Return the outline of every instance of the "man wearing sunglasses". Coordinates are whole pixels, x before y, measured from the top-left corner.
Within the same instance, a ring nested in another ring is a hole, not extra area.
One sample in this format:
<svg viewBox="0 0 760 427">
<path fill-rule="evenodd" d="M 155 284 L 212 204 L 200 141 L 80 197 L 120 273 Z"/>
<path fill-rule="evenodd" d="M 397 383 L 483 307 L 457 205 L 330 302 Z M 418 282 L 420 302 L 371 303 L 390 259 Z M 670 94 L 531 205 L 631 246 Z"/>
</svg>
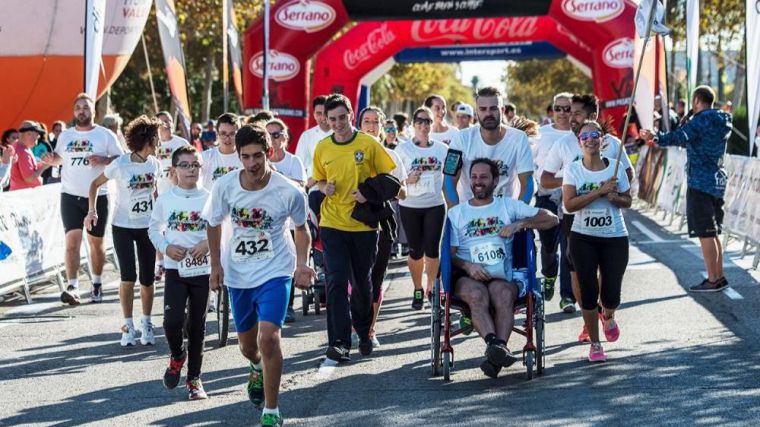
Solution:
<svg viewBox="0 0 760 427">
<path fill-rule="evenodd" d="M 562 254 L 566 249 L 565 242 L 560 243 L 560 229 L 558 225 L 549 229 L 539 231 L 541 246 L 542 274 L 544 278 L 544 291 L 546 300 L 551 300 L 554 294 L 556 278 L 560 273 L 560 284 L 561 308 L 574 307 L 572 291 L 568 266 L 564 259 L 560 260 L 558 249 L 562 244 Z M 540 135 L 538 141 L 532 146 L 536 177 L 542 176 L 544 163 L 551 149 L 557 141 L 564 137 L 572 134 L 570 123 L 572 93 L 564 92 L 554 96 L 552 107 L 554 122 L 543 126 L 539 129 Z M 561 188 L 547 189 L 538 184 L 535 206 L 539 208 L 545 208 L 557 216 L 561 195 Z"/>
</svg>

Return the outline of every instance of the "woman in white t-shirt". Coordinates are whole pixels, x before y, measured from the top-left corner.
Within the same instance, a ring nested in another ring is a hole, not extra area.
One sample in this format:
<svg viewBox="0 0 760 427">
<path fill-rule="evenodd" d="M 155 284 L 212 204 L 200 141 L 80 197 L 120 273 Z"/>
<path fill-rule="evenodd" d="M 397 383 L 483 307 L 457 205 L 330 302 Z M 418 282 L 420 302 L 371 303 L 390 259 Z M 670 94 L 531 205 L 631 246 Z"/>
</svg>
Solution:
<svg viewBox="0 0 760 427">
<path fill-rule="evenodd" d="M 118 260 L 121 279 L 119 295 L 125 323 L 122 327 L 121 346 L 134 346 L 136 331 L 132 318 L 134 286 L 138 276 L 135 264 L 139 265 L 140 293 L 142 305 L 141 345 L 154 345 L 155 341 L 151 319 L 154 291 L 154 280 L 153 269 L 156 252 L 148 236 L 148 227 L 153 208 L 156 185 L 161 173 L 161 165 L 155 155 L 159 142 L 158 129 L 162 122 L 143 115 L 134 120 L 128 125 L 126 133 L 127 146 L 132 152 L 120 156 L 108 165 L 102 173 L 91 184 L 89 190 L 89 210 L 83 225 L 89 230 L 106 218 L 98 218 L 95 203 L 99 187 L 111 179 L 115 180 L 118 191 L 112 222 L 112 230 L 114 249 Z M 135 260 L 135 247 L 138 256 Z"/>
<path fill-rule="evenodd" d="M 415 135 L 412 141 L 402 143 L 396 150 L 407 172 L 405 179 L 406 189 L 406 198 L 399 202 L 401 220 L 406 233 L 410 252 L 407 260 L 414 286 L 412 305 L 413 310 L 421 310 L 423 303 L 422 275 L 424 270 L 427 276 L 426 290 L 429 295 L 439 267 L 440 240 L 446 215 L 446 207 L 442 189 L 443 185 L 443 166 L 448 150 L 448 146 L 431 138 L 431 128 L 433 113 L 428 107 L 420 107 L 414 113 L 412 119 Z"/>
<path fill-rule="evenodd" d="M 621 333 L 613 316 L 620 303 L 621 287 L 624 273 L 627 266 L 629 249 L 628 234 L 621 209 L 631 207 L 630 185 L 622 162 L 616 169 L 615 160 L 601 156 L 601 146 L 604 134 L 601 126 L 596 121 L 586 121 L 581 125 L 578 137 L 583 153 L 583 158 L 572 163 L 566 169 L 563 180 L 563 198 L 566 210 L 576 215 L 571 230 L 568 246 L 579 280 L 581 292 L 581 306 L 584 321 L 591 343 L 588 359 L 593 363 L 607 360 L 599 339 L 599 319 L 608 342 L 615 342 Z M 601 277 L 602 287 L 597 278 L 597 270 Z M 602 313 L 598 312 L 598 303 L 602 305 Z"/>
<path fill-rule="evenodd" d="M 446 100 L 440 95 L 429 95 L 424 102 L 424 106 L 430 109 L 433 113 L 432 117 L 433 121 L 430 134 L 430 138 L 448 145 L 454 140 L 455 136 L 459 133 L 459 129 L 452 125 L 447 123 L 446 118 L 447 109 L 446 106 Z"/>
</svg>

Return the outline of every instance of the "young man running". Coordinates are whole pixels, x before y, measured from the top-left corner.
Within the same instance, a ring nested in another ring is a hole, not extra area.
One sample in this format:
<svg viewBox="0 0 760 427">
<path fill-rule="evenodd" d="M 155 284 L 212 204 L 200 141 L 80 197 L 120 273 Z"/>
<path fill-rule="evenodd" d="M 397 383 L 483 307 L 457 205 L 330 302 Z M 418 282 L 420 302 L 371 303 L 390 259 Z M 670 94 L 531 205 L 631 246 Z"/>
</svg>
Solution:
<svg viewBox="0 0 760 427">
<path fill-rule="evenodd" d="M 78 278 L 81 254 L 82 232 L 84 220 L 88 213 L 88 194 L 91 182 L 104 171 L 106 165 L 124 153 L 115 134 L 109 130 L 93 123 L 95 103 L 86 93 L 77 95 L 74 104 L 75 127 L 63 131 L 60 135 L 54 153 L 44 153 L 41 161 L 54 166 L 61 166 L 61 214 L 66 235 L 65 246 L 65 264 L 68 286 L 61 296 L 62 301 L 71 305 L 80 305 L 79 282 Z M 102 302 L 101 276 L 105 260 L 105 252 L 103 242 L 108 215 L 108 186 L 101 186 L 95 204 L 96 213 L 101 220 L 92 229 L 87 231 L 92 271 L 92 282 L 91 303 Z"/>
<path fill-rule="evenodd" d="M 242 164 L 236 150 L 235 138 L 239 127 L 240 122 L 238 116 L 232 113 L 225 113 L 217 118 L 217 134 L 219 144 L 214 148 L 207 150 L 202 153 L 203 175 L 203 187 L 211 193 L 214 183 L 221 177 L 230 172 L 241 168 Z"/>
<path fill-rule="evenodd" d="M 311 238 L 305 224 L 306 218 L 305 198 L 299 186 L 274 170 L 268 158 L 271 151 L 272 142 L 265 128 L 255 125 L 246 125 L 240 129 L 235 137 L 235 145 L 243 167 L 220 178 L 204 211 L 204 217 L 208 222 L 208 240 L 211 257 L 210 290 L 217 290 L 222 284 L 229 288 L 233 315 L 242 353 L 250 362 L 250 375 L 247 387 L 249 398 L 256 406 L 264 405 L 261 421 L 262 426 L 279 426 L 284 422 L 278 408 L 278 397 L 283 360 L 280 344 L 280 333 L 286 314 L 292 278 L 298 287 L 307 287 L 316 274 L 307 264 Z M 221 225 L 227 217 L 231 220 L 231 239 L 221 248 Z M 286 223 L 289 218 L 295 225 L 295 251 Z"/>
</svg>

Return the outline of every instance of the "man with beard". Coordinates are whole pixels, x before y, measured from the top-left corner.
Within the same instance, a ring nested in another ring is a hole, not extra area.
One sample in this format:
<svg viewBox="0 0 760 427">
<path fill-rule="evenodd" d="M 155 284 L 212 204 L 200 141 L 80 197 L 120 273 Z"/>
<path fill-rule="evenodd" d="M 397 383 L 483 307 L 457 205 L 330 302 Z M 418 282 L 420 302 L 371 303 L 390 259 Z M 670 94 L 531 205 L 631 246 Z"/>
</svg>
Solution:
<svg viewBox="0 0 760 427">
<path fill-rule="evenodd" d="M 42 157 L 42 162 L 56 166 L 61 166 L 61 214 L 66 235 L 65 244 L 65 264 L 68 286 L 61 296 L 62 301 L 71 305 L 80 305 L 78 275 L 80 264 L 80 251 L 84 220 L 88 213 L 88 195 L 91 182 L 102 173 L 107 165 L 124 153 L 115 134 L 106 128 L 93 124 L 94 100 L 83 92 L 76 97 L 74 106 L 75 126 L 60 133 L 54 153 L 45 153 Z M 95 205 L 97 216 L 104 219 L 87 231 L 92 271 L 92 282 L 91 302 L 102 302 L 101 276 L 105 260 L 105 254 L 103 242 L 108 215 L 108 187 L 101 185 Z"/>
<path fill-rule="evenodd" d="M 473 198 L 450 209 L 448 215 L 451 225 L 452 282 L 454 286 L 454 295 L 466 302 L 470 309 L 473 326 L 486 343 L 485 358 L 480 367 L 487 376 L 495 379 L 502 367 L 508 367 L 518 360 L 506 347 L 514 322 L 514 304 L 517 299 L 526 294 L 526 283 L 512 278 L 512 235 L 524 229 L 547 229 L 558 225 L 558 218 L 547 210 L 529 206 L 522 202 L 507 197 L 493 198 L 499 181 L 499 165 L 494 161 L 485 157 L 472 160 L 468 170 L 470 188 Z"/>
<path fill-rule="evenodd" d="M 496 197 L 512 197 L 514 193 L 515 179 L 519 180 L 519 200 L 529 199 L 532 195 L 533 158 L 527 134 L 520 130 L 502 124 L 502 95 L 496 87 L 483 87 L 476 94 L 476 112 L 480 125 L 461 130 L 451 143 L 450 149 L 461 153 L 462 169 L 469 172 L 473 159 L 482 158 L 494 159 L 497 163 L 499 171 L 499 178 L 495 193 Z M 461 175 L 461 169 L 454 177 L 446 176 L 445 195 L 449 207 L 458 204 L 460 200 L 469 200 L 472 196 L 468 172 Z"/>
</svg>

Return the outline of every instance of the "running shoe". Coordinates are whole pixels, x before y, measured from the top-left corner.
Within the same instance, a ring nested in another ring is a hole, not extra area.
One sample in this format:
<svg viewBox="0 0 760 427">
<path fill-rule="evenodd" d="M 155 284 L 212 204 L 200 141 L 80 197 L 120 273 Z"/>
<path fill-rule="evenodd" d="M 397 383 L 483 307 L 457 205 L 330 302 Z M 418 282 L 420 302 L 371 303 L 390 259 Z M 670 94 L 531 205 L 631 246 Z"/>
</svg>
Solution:
<svg viewBox="0 0 760 427">
<path fill-rule="evenodd" d="M 98 303 L 102 302 L 103 297 L 102 294 L 102 284 L 93 284 L 90 296 L 90 302 L 93 303 Z"/>
<path fill-rule="evenodd" d="M 572 299 L 568 298 L 562 298 L 560 301 L 559 306 L 561 310 L 565 313 L 570 314 L 575 313 L 576 309 L 575 304 Z"/>
<path fill-rule="evenodd" d="M 259 370 L 251 365 L 250 368 L 249 378 L 247 386 L 247 391 L 249 399 L 258 409 L 264 404 L 264 383 L 263 370 Z"/>
<path fill-rule="evenodd" d="M 606 356 L 603 349 L 601 343 L 597 342 L 595 343 L 591 343 L 588 358 L 589 362 L 602 362 L 606 361 Z"/>
<path fill-rule="evenodd" d="M 497 378 L 499 373 L 503 366 L 493 364 L 487 359 L 480 364 L 480 368 L 487 377 L 493 378 Z"/>
<path fill-rule="evenodd" d="M 728 285 L 728 281 L 724 278 L 722 278 L 715 282 L 716 283 L 711 282 L 707 279 L 705 279 L 698 285 L 693 286 L 689 288 L 689 292 L 704 292 L 702 293 L 711 292 L 718 292 L 724 290 Z"/>
<path fill-rule="evenodd" d="M 460 311 L 459 324 L 460 330 L 463 330 L 463 335 L 467 336 L 471 334 L 473 330 L 472 319 L 465 314 L 461 312 Z"/>
<path fill-rule="evenodd" d="M 189 400 L 203 400 L 208 398 L 208 397 L 204 389 L 200 378 L 195 378 L 186 380 L 186 387 L 188 392 L 188 396 Z"/>
<path fill-rule="evenodd" d="M 78 287 L 71 285 L 69 285 L 66 290 L 61 294 L 60 298 L 62 302 L 71 305 L 78 305 L 81 303 L 79 291 Z"/>
<path fill-rule="evenodd" d="M 508 350 L 505 344 L 493 342 L 487 346 L 485 353 L 487 359 L 491 364 L 504 367 L 508 367 L 515 363 L 518 359 Z"/>
<path fill-rule="evenodd" d="M 284 423 L 283 417 L 279 414 L 262 414 L 260 421 L 262 427 L 278 427 L 283 426 L 283 421 Z"/>
<path fill-rule="evenodd" d="M 608 342 L 614 342 L 618 340 L 620 333 L 620 329 L 617 323 L 614 318 L 605 319 L 602 313 L 599 313 L 599 317 L 601 321 L 603 329 L 604 334 Z"/>
<path fill-rule="evenodd" d="M 378 340 L 374 330 L 371 330 L 369 335 L 370 339 L 372 342 L 373 348 L 379 348 L 380 346 L 379 340 Z"/>
<path fill-rule="evenodd" d="M 295 322 L 296 318 L 295 317 L 295 312 L 293 308 L 291 307 L 290 306 L 287 310 L 285 318 L 285 323 L 291 323 Z"/>
<path fill-rule="evenodd" d="M 555 291 L 555 284 L 558 277 L 545 277 L 543 281 L 544 295 L 545 301 L 549 301 L 553 298 Z"/>
<path fill-rule="evenodd" d="M 122 333 L 121 341 L 120 343 L 122 347 L 132 346 L 136 346 L 136 330 L 132 327 L 126 326 L 128 325 L 123 325 L 121 329 Z"/>
<path fill-rule="evenodd" d="M 325 354 L 327 358 L 332 360 L 336 362 L 346 362 L 350 361 L 349 349 L 344 346 L 340 341 L 334 345 L 329 346 Z"/>
<path fill-rule="evenodd" d="M 412 309 L 417 310 L 422 310 L 423 306 L 423 291 L 420 289 L 415 289 L 413 294 Z"/>
<path fill-rule="evenodd" d="M 372 340 L 368 337 L 365 339 L 360 339 L 359 346 L 358 346 L 360 353 L 364 356 L 368 356 L 372 354 L 373 349 L 373 345 Z"/>
<path fill-rule="evenodd" d="M 176 388 L 180 380 L 181 372 L 182 369 L 186 360 L 186 354 L 183 354 L 180 359 L 176 359 L 170 356 L 169 366 L 166 370 L 163 377 L 163 383 L 165 387 L 170 390 Z"/>
<path fill-rule="evenodd" d="M 578 342 L 583 343 L 590 342 L 590 338 L 586 327 L 585 324 L 584 325 L 581 332 L 578 337 Z"/>
<path fill-rule="evenodd" d="M 143 323 L 141 326 L 141 334 L 140 341 L 142 345 L 155 345 L 155 338 L 153 330 L 153 326 L 152 323 Z"/>
<path fill-rule="evenodd" d="M 163 280 L 163 277 L 165 273 L 165 267 L 162 265 L 157 265 L 155 270 L 154 277 L 155 282 L 159 282 Z"/>
<path fill-rule="evenodd" d="M 358 335 L 355 330 L 352 330 L 351 339 L 351 347 L 354 348 L 358 348 L 359 344 L 359 339 Z"/>
</svg>

